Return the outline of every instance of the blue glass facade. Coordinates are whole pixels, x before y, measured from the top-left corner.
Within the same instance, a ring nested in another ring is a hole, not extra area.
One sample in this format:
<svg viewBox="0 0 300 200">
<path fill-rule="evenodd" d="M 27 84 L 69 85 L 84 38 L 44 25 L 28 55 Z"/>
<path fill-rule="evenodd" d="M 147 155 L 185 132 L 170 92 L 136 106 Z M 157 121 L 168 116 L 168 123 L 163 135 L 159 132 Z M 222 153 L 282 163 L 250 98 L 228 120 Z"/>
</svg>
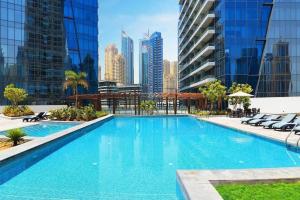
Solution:
<svg viewBox="0 0 300 200">
<path fill-rule="evenodd" d="M 90 92 L 97 91 L 98 36 L 97 23 L 98 25 L 97 10 L 97 0 L 68 0 L 64 1 L 60 0 L 0 0 L 0 94 L 2 96 L 4 87 L 9 83 L 13 83 L 20 87 L 25 88 L 29 94 L 29 98 L 27 103 L 36 104 L 58 104 L 63 103 L 64 92 L 62 88 L 62 84 L 64 80 L 64 70 L 71 69 L 85 71 L 88 73 L 88 78 L 90 85 Z M 7 103 L 4 98 L 0 95 L 0 104 Z"/>
<path fill-rule="evenodd" d="M 66 69 L 72 69 L 76 71 L 83 71 L 88 74 L 89 88 L 89 93 L 96 93 L 98 89 L 98 0 L 65 0 L 64 7 L 64 21 L 66 36 L 67 57 L 66 62 Z"/>
<path fill-rule="evenodd" d="M 148 91 L 148 77 L 149 59 L 149 49 L 150 51 L 149 43 L 149 39 L 147 36 L 147 38 L 140 40 L 140 45 L 139 54 L 140 52 L 139 59 L 139 79 L 140 83 L 142 86 L 142 91 L 143 93 L 147 93 Z"/>
<path fill-rule="evenodd" d="M 126 85 L 130 85 L 134 84 L 134 44 L 132 39 L 123 31 L 122 34 L 122 54 L 124 58 L 125 62 L 125 83 Z"/>
<path fill-rule="evenodd" d="M 271 10 L 270 4 L 273 0 L 267 0 L 263 1 L 259 0 L 227 0 L 225 1 L 221 1 L 216 5 L 215 10 L 217 16 L 215 24 L 216 28 L 215 45 L 216 45 L 215 58 L 216 65 L 215 70 L 216 78 L 221 80 L 225 83 L 227 87 L 231 86 L 232 82 L 247 83 L 251 84 L 253 88 L 256 88 L 262 55 L 265 42 L 266 33 L 268 28 L 268 22 Z"/>
<path fill-rule="evenodd" d="M 149 42 L 149 57 L 148 78 L 148 92 L 151 93 L 161 93 L 163 90 L 163 40 L 160 32 L 156 32 L 151 35 Z"/>
<path fill-rule="evenodd" d="M 179 79 L 181 91 L 198 91 L 198 87 L 206 82 L 219 79 L 229 88 L 233 82 L 244 83 L 249 83 L 253 88 L 257 97 L 263 97 L 300 96 L 300 90 L 300 0 L 205 0 L 201 1 L 191 0 L 180 0 L 180 6 L 179 29 L 179 69 L 180 75 Z"/>
<path fill-rule="evenodd" d="M 266 37 L 266 41 L 262 57 L 258 83 L 256 91 L 256 95 L 261 97 L 280 96 L 300 96 L 300 0 L 274 0 L 270 17 L 268 29 Z"/>
</svg>

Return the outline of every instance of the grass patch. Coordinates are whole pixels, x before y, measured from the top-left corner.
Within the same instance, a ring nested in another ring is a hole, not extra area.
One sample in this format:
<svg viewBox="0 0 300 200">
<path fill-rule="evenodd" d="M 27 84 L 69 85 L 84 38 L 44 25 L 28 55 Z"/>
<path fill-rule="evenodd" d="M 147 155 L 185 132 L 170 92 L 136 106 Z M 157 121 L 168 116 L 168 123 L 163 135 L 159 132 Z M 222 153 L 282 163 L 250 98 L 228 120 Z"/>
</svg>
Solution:
<svg viewBox="0 0 300 200">
<path fill-rule="evenodd" d="M 263 184 L 225 184 L 217 186 L 216 187 L 217 191 L 220 193 L 224 200 L 291 200 L 300 199 L 300 182 L 286 183 L 279 182 L 281 183 Z"/>
</svg>

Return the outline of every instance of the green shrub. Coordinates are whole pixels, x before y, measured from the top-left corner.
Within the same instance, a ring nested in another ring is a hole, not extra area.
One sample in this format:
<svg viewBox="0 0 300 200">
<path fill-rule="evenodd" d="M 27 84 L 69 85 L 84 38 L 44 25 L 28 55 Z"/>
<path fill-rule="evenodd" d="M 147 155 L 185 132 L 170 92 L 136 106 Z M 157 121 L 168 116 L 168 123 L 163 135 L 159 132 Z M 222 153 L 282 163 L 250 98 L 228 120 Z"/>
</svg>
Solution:
<svg viewBox="0 0 300 200">
<path fill-rule="evenodd" d="M 3 114 L 6 116 L 11 117 L 16 117 L 32 115 L 35 113 L 27 106 L 5 106 L 3 110 Z"/>
<path fill-rule="evenodd" d="M 95 110 L 93 106 L 89 105 L 90 106 L 86 106 L 82 108 L 82 119 L 85 121 L 89 121 L 97 118 L 96 110 Z"/>
<path fill-rule="evenodd" d="M 108 113 L 104 111 L 98 111 L 96 112 L 97 118 L 100 118 L 105 116 L 109 114 Z"/>
<path fill-rule="evenodd" d="M 8 137 L 11 142 L 13 142 L 13 146 L 17 146 L 19 142 L 23 141 L 24 140 L 23 137 L 27 135 L 20 129 L 13 129 L 6 132 L 8 133 L 4 136 Z"/>
<path fill-rule="evenodd" d="M 50 113 L 51 113 L 49 118 L 53 120 L 64 121 L 75 121 L 73 120 L 82 121 L 90 121 L 97 118 L 97 113 L 93 106 L 89 105 L 81 108 L 70 107 L 54 110 L 50 111 Z"/>
<path fill-rule="evenodd" d="M 200 116 L 212 116 L 223 115 L 227 115 L 227 112 L 225 111 L 194 111 L 193 114 Z"/>
</svg>

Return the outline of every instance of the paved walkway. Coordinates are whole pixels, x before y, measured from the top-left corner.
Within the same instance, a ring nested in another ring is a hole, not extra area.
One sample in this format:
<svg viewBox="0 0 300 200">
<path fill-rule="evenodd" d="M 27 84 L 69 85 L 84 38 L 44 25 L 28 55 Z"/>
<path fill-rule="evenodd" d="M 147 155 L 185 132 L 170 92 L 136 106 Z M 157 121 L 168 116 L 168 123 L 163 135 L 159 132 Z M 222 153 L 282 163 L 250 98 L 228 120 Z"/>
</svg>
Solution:
<svg viewBox="0 0 300 200">
<path fill-rule="evenodd" d="M 260 136 L 278 141 L 283 142 L 285 142 L 286 137 L 290 134 L 290 131 L 284 131 L 286 132 L 280 131 L 276 131 L 272 129 L 265 129 L 259 126 L 254 126 L 243 124 L 242 125 L 239 118 L 231 118 L 223 116 L 219 117 L 209 117 L 203 118 L 198 117 L 199 119 L 213 123 L 231 128 L 246 132 L 252 134 Z M 290 145 L 296 145 L 297 142 L 300 137 L 296 135 L 292 134 L 288 141 Z"/>
<path fill-rule="evenodd" d="M 36 124 L 38 124 L 34 122 L 30 123 L 22 122 L 22 119 L 16 119 L 12 120 L 6 119 L 0 117 L 0 132 L 3 131 L 15 128 L 19 128 L 32 125 Z"/>
</svg>

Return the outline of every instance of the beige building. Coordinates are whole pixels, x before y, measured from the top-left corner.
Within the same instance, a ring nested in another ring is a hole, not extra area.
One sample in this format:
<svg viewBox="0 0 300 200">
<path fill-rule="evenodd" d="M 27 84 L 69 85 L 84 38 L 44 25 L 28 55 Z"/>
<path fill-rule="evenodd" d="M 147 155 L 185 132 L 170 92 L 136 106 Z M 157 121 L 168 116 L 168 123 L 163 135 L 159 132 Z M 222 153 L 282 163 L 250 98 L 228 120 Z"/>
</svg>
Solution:
<svg viewBox="0 0 300 200">
<path fill-rule="evenodd" d="M 171 62 L 167 60 L 164 60 L 163 80 L 163 92 L 165 93 L 169 93 L 176 92 L 178 87 L 177 81 L 178 83 L 177 76 L 177 67 L 178 63 L 176 62 Z"/>
<path fill-rule="evenodd" d="M 118 50 L 114 44 L 110 45 L 109 44 L 105 50 L 105 80 L 110 81 L 114 81 L 120 84 L 124 84 L 124 71 L 125 63 L 124 59 L 122 55 L 118 54 Z"/>
<path fill-rule="evenodd" d="M 116 73 L 115 80 L 116 82 L 121 84 L 125 84 L 125 60 L 123 56 L 119 54 L 117 56 L 116 54 L 115 61 L 115 65 Z"/>
</svg>

